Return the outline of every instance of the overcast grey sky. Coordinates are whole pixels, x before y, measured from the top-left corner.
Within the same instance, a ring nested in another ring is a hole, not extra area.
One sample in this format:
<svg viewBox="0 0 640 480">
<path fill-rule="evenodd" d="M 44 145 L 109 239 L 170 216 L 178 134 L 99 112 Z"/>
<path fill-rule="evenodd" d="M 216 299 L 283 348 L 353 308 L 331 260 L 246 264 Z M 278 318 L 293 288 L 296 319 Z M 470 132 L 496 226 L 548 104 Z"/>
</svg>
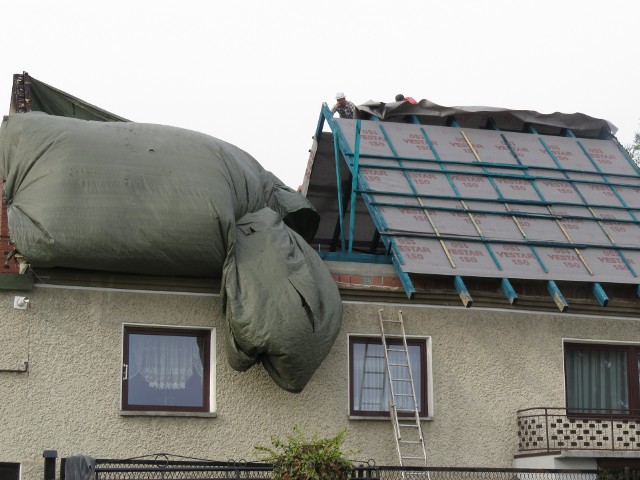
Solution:
<svg viewBox="0 0 640 480">
<path fill-rule="evenodd" d="M 444 105 L 483 105 L 550 112 L 583 113 L 608 120 L 619 128 L 618 139 L 626 145 L 640 126 L 640 3 L 636 0 L 564 0 L 527 2 L 512 0 L 409 1 L 405 0 L 334 1 L 308 2 L 300 0 L 240 1 L 119 1 L 33 0 L 28 2 L 3 1 L 0 5 L 3 45 L 0 55 L 0 93 L 5 99 L 4 113 L 8 112 L 12 75 L 25 70 L 38 79 L 110 111 L 136 121 L 171 125 L 197 130 L 238 145 L 293 188 L 302 183 L 312 137 L 323 101 L 333 105 L 336 91 L 343 91 L 356 105 L 368 100 L 391 101 L 398 92 Z"/>
</svg>

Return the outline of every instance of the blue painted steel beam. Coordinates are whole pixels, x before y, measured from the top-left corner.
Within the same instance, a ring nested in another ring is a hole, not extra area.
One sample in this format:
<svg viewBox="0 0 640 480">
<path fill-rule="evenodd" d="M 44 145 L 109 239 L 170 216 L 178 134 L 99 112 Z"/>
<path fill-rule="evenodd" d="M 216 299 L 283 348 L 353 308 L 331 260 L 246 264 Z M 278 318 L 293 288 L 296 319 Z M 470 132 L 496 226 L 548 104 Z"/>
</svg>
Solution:
<svg viewBox="0 0 640 480">
<path fill-rule="evenodd" d="M 638 219 L 635 214 L 629 207 L 626 202 L 619 193 L 613 184 L 609 180 L 606 173 L 601 170 L 597 163 L 592 157 L 588 151 L 584 146 L 580 140 L 578 140 L 570 129 L 567 129 L 566 132 L 571 138 L 575 139 L 578 145 L 581 149 L 584 154 L 597 171 L 601 175 L 603 179 L 605 184 L 609 186 L 611 190 L 615 195 L 619 202 L 627 209 L 627 213 L 635 220 L 639 220 Z"/>
<path fill-rule="evenodd" d="M 325 120 L 325 116 L 323 111 L 321 108 L 321 110 L 315 133 L 315 138 L 318 142 L 319 140 L 321 135 Z"/>
<path fill-rule="evenodd" d="M 444 161 L 447 166 L 452 165 L 463 165 L 468 166 L 468 162 L 456 160 L 440 159 L 440 160 L 406 156 L 408 157 L 402 157 L 402 160 L 419 162 L 428 164 L 433 163 L 438 164 Z M 511 170 L 530 170 L 532 167 L 522 164 L 511 164 L 483 162 L 474 162 L 474 165 Z M 540 166 L 533 166 L 533 170 L 544 171 L 576 173 L 586 173 L 582 170 L 569 168 Z M 389 160 L 395 160 L 394 156 L 380 154 L 368 153 L 360 156 L 363 158 L 367 158 Z M 615 177 L 637 179 L 637 175 L 633 174 L 616 173 Z M 415 171 L 429 171 L 420 167 L 406 167 L 406 170 Z M 489 172 L 489 175 L 496 177 L 506 177 L 508 174 L 497 173 Z M 530 178 L 543 179 L 553 179 L 557 181 L 558 177 L 550 177 L 536 176 Z M 574 179 L 575 182 L 586 183 L 600 183 L 595 181 Z M 465 170 L 462 171 L 448 170 L 449 173 L 463 173 L 467 174 L 470 172 Z M 398 168 L 390 166 L 383 166 L 376 164 L 371 166 L 383 168 Z M 631 184 L 613 184 L 621 186 L 637 186 L 633 183 Z M 521 174 L 516 178 L 523 178 Z M 481 175 L 476 172 L 475 175 Z"/>
<path fill-rule="evenodd" d="M 356 133 L 354 145 L 354 153 L 351 154 L 348 143 L 338 124 L 331 114 L 328 107 L 323 108 L 325 117 L 334 132 L 334 137 L 338 132 L 340 149 L 352 174 L 352 185 L 350 201 L 349 239 L 347 255 L 353 255 L 353 236 L 355 228 L 355 214 L 356 194 L 359 193 L 363 194 L 364 203 L 369 212 L 377 230 L 383 235 L 388 231 L 384 218 L 380 215 L 378 209 L 372 205 L 370 200 L 366 196 L 369 190 L 365 179 L 361 177 L 359 161 L 360 155 L 360 148 L 361 120 L 356 120 Z M 394 242 L 388 237 L 383 236 L 384 242 L 388 252 L 392 254 L 391 260 L 396 268 L 399 278 L 409 298 L 412 299 L 415 294 L 415 289 L 408 275 L 401 270 L 400 266 L 403 262 L 402 256 Z M 361 189 L 356 188 L 359 182 L 363 186 Z M 352 157 L 352 162 L 346 161 L 347 157 Z"/>
<path fill-rule="evenodd" d="M 518 217 L 525 217 L 529 218 L 558 220 L 571 218 L 574 219 L 591 219 L 594 217 L 588 217 L 576 215 L 564 215 L 524 212 L 517 211 Z M 424 210 L 425 207 L 421 205 L 409 205 L 401 203 L 389 202 L 373 201 L 372 205 L 389 207 L 393 207 L 420 210 Z M 487 215 L 497 215 L 504 216 L 504 212 L 498 212 L 495 210 L 487 210 L 475 208 L 469 208 L 469 209 L 463 211 L 466 212 Z M 460 213 L 462 211 L 458 208 L 452 207 L 434 206 L 430 205 L 428 210 L 452 212 Z M 618 223 L 618 220 L 614 219 L 606 219 L 610 221 Z M 628 223 L 634 223 L 633 220 L 623 220 Z M 388 192 L 388 194 L 392 194 L 394 192 Z M 376 195 L 380 193 L 376 191 Z M 363 192 L 367 194 L 371 192 Z"/>
<path fill-rule="evenodd" d="M 539 175 L 524 175 L 485 171 L 484 172 L 476 171 L 449 169 L 445 171 L 450 174 L 461 174 L 482 177 L 486 177 L 490 179 L 497 178 L 527 180 L 545 180 L 558 181 L 558 177 Z M 361 161 L 361 167 L 367 167 L 386 170 L 402 170 L 412 172 L 442 173 L 442 169 L 423 167 L 401 167 L 393 165 L 386 165 L 375 163 L 366 163 Z M 637 187 L 637 183 L 624 183 L 605 181 L 600 181 L 585 179 L 572 179 L 571 181 L 577 184 L 594 185 L 600 185 L 605 184 L 617 187 Z M 362 158 L 371 158 L 389 160 L 397 160 L 397 157 L 381 156 L 375 156 L 367 154 L 359 156 Z M 483 168 L 489 167 L 493 168 L 495 167 L 484 162 L 476 162 L 471 163 L 475 166 Z M 584 171 L 577 172 L 571 169 L 556 169 L 553 171 L 571 173 L 584 173 Z M 405 161 L 411 161 L 410 159 L 402 158 Z M 637 176 L 629 177 L 637 180 Z M 428 162 L 427 159 L 422 162 Z"/>
<path fill-rule="evenodd" d="M 473 300 L 461 277 L 459 276 L 455 276 L 454 281 L 454 285 L 463 303 L 466 308 L 470 308 L 473 304 Z"/>
<path fill-rule="evenodd" d="M 393 246 L 394 252 L 392 258 L 401 282 L 406 293 L 409 299 L 413 299 L 415 295 L 415 288 L 408 274 L 402 270 L 401 265 L 404 264 L 404 260 L 392 237 L 387 237 L 389 241 L 388 250 Z M 383 125 L 380 125 L 380 129 L 384 136 L 394 156 L 402 167 L 402 163 L 394 146 Z M 417 193 L 411 179 L 405 171 L 404 172 L 405 177 L 414 194 Z M 381 216 L 383 223 L 385 219 Z M 379 212 L 376 206 L 376 211 Z"/>
<path fill-rule="evenodd" d="M 408 274 L 402 270 L 401 266 L 399 265 L 397 257 L 394 255 L 392 255 L 392 263 L 393 263 L 399 278 L 407 296 L 411 301 L 415 295 L 415 288 Z"/>
<path fill-rule="evenodd" d="M 334 136 L 338 135 L 339 142 L 341 147 L 341 150 L 345 156 L 352 154 L 349 144 L 346 140 L 344 134 L 333 116 L 331 111 L 326 103 L 324 103 L 322 109 L 322 113 L 325 119 L 329 125 L 332 131 Z M 346 162 L 346 156 L 345 159 Z"/>
<path fill-rule="evenodd" d="M 431 159 L 419 157 L 406 156 L 401 158 L 406 161 L 412 161 L 426 163 L 433 163 L 438 164 L 445 161 L 447 165 L 468 165 L 468 162 L 450 159 Z M 526 170 L 530 168 L 529 166 L 520 164 L 506 163 L 477 162 L 478 165 L 482 165 L 504 169 L 521 170 Z M 372 153 L 362 154 L 363 158 L 368 158 L 388 160 L 395 160 L 394 156 Z M 537 166 L 536 165 L 535 170 L 549 170 L 556 171 L 557 169 L 551 167 Z M 628 177 L 633 178 L 637 178 L 635 175 L 625 175 Z M 407 167 L 406 170 L 412 170 L 412 168 Z M 570 172 L 574 170 L 567 170 Z"/>
<path fill-rule="evenodd" d="M 402 285 L 408 298 L 413 299 L 415 295 L 415 288 L 408 274 L 403 271 L 401 265 L 405 262 L 401 254 L 392 238 L 387 235 L 388 228 L 384 219 L 380 214 L 378 208 L 374 206 L 370 200 L 365 196 L 369 191 L 366 180 L 360 176 L 359 167 L 359 158 L 361 123 L 358 119 L 356 126 L 356 133 L 355 152 L 352 172 L 353 178 L 361 183 L 365 190 L 361 190 L 354 189 L 352 193 L 363 193 L 364 203 L 370 214 L 378 232 L 382 235 L 383 241 L 387 249 L 388 255 L 390 255 L 391 261 L 395 268 Z M 355 203 L 355 199 L 352 195 L 352 207 Z M 348 252 L 351 253 L 351 247 Z M 353 230 L 351 230 L 350 236 Z"/>
<path fill-rule="evenodd" d="M 637 165 L 629 155 L 622 145 L 618 142 L 616 138 L 615 137 L 612 139 L 623 156 L 637 173 L 640 175 L 640 166 Z"/>
<path fill-rule="evenodd" d="M 399 236 L 411 238 L 417 238 L 435 240 L 448 240 L 475 243 L 483 243 L 483 239 L 477 236 L 446 234 L 441 234 L 438 236 L 432 233 L 407 232 L 403 231 L 383 231 L 380 236 L 387 237 L 392 237 Z M 593 248 L 593 244 L 562 242 L 558 241 L 536 240 L 531 240 L 521 241 L 510 239 L 504 239 L 496 238 L 491 240 L 492 243 L 501 244 L 511 244 L 535 247 L 566 248 L 576 248 L 580 249 Z M 640 246 L 630 246 L 624 248 L 634 251 L 640 251 Z M 596 245 L 602 248 L 607 248 L 614 249 L 610 246 Z"/>
<path fill-rule="evenodd" d="M 343 253 L 345 251 L 345 247 L 344 224 L 343 226 L 344 218 L 344 209 L 343 202 L 342 183 L 340 169 L 339 154 L 339 150 L 337 137 L 334 134 L 334 145 L 335 165 L 336 171 L 337 191 L 338 197 L 339 219 L 339 233 L 341 244 L 341 249 Z"/>
<path fill-rule="evenodd" d="M 352 178 L 352 190 L 350 206 L 349 236 L 348 253 L 352 253 L 354 226 L 355 220 L 356 198 L 357 181 L 359 174 L 359 156 L 360 144 L 361 120 L 357 120 L 356 125 L 353 165 Z"/>
<path fill-rule="evenodd" d="M 543 206 L 577 206 L 584 207 L 584 203 L 568 202 L 549 202 L 545 200 L 506 199 L 499 199 L 479 197 L 472 197 L 468 196 L 462 197 L 458 197 L 451 195 L 444 195 L 416 194 L 403 192 L 387 191 L 372 191 L 359 188 L 358 193 L 372 194 L 385 196 L 386 195 L 402 197 L 429 198 L 448 200 L 463 200 L 472 202 L 497 203 L 503 204 L 506 202 L 511 204 Z M 592 203 L 588 205 L 593 208 L 621 210 L 620 205 L 602 204 L 598 204 Z M 608 221 L 615 222 L 640 224 L 640 221 L 620 219 L 604 219 L 599 219 L 604 222 Z M 562 218 L 570 218 L 567 216 L 562 216 Z M 363 169 L 363 164 L 359 166 Z M 517 212 L 519 217 L 521 212 Z M 498 214 L 496 211 L 494 214 Z"/>
<path fill-rule="evenodd" d="M 640 225 L 640 222 L 632 219 L 600 218 L 582 215 L 562 215 L 551 213 L 537 213 L 518 211 L 516 216 L 521 217 L 556 220 L 568 219 L 587 220 L 594 220 L 604 223 L 621 223 L 636 224 Z M 423 209 L 424 207 L 420 205 L 409 205 L 401 203 L 378 201 L 373 201 L 372 205 L 387 207 L 394 207 L 412 209 Z M 410 194 L 394 192 L 378 191 L 357 190 L 357 192 L 379 195 L 383 196 L 387 195 L 400 196 L 414 196 Z M 471 208 L 466 210 L 468 212 L 487 215 L 498 215 L 503 216 L 505 212 L 498 212 L 495 210 L 487 210 L 475 208 Z M 460 210 L 452 207 L 430 206 L 429 210 L 447 211 L 460 212 Z M 542 206 L 553 205 L 560 205 L 560 203 L 537 202 L 536 205 Z M 416 195 L 415 198 L 446 198 L 436 196 L 424 195 Z M 499 202 L 513 204 L 518 202 L 510 201 L 504 199 Z M 474 199 L 465 196 L 464 200 L 474 201 Z M 456 199 L 456 197 L 447 196 L 446 199 Z M 614 207 L 620 211 L 620 207 Z"/>
<path fill-rule="evenodd" d="M 547 285 L 548 290 L 553 299 L 560 310 L 563 313 L 567 311 L 569 307 L 569 305 L 554 281 L 550 280 Z"/>
<path fill-rule="evenodd" d="M 506 277 L 501 280 L 501 287 L 504 292 L 506 297 L 511 305 L 515 305 L 517 303 L 518 297 L 510 282 Z"/>
<path fill-rule="evenodd" d="M 478 177 L 497 178 L 514 178 L 520 180 L 553 180 L 558 181 L 558 177 L 541 175 L 536 175 L 495 172 L 488 171 L 484 172 L 478 172 L 471 170 L 462 170 L 448 169 L 447 173 L 454 174 L 473 175 Z M 361 162 L 363 167 L 378 168 L 384 170 L 404 170 L 412 172 L 440 173 L 442 170 L 438 168 L 420 167 L 400 167 L 393 165 L 386 165 L 378 163 L 369 163 Z M 587 185 L 602 185 L 603 183 L 617 187 L 636 187 L 637 183 L 623 183 L 607 181 L 603 181 L 575 178 L 571 180 L 575 183 Z M 392 157 L 388 155 L 375 155 L 367 154 L 360 157 L 367 158 L 385 160 L 397 160 L 399 157 Z M 556 168 L 547 170 L 563 173 L 585 173 L 584 171 L 567 168 Z M 436 163 L 439 161 L 426 159 L 417 160 L 403 157 L 403 161 L 408 161 L 427 163 Z M 479 162 L 475 161 L 473 165 L 484 168 L 488 167 L 493 168 L 497 167 L 486 162 Z M 615 174 L 616 177 L 624 177 L 638 179 L 636 175 Z M 514 170 L 528 170 L 528 168 L 515 168 Z M 452 164 L 455 162 L 445 162 Z M 544 170 L 541 166 L 540 170 Z"/>
<path fill-rule="evenodd" d="M 593 284 L 593 292 L 596 297 L 596 298 L 602 307 L 606 307 L 608 304 L 609 298 L 600 284 L 596 282 L 596 283 Z"/>
</svg>

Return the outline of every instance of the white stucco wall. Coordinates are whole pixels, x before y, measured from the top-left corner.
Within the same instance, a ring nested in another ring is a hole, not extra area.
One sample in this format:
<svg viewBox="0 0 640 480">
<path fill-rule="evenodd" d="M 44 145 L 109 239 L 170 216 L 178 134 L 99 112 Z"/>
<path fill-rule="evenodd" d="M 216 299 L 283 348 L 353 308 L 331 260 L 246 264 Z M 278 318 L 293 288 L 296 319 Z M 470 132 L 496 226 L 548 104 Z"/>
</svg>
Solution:
<svg viewBox="0 0 640 480">
<path fill-rule="evenodd" d="M 39 287 L 29 294 L 31 302 L 26 312 L 12 308 L 14 292 L 0 292 L 0 369 L 19 368 L 19 360 L 29 358 L 29 373 L 0 373 L 0 462 L 20 462 L 23 466 L 23 479 L 42 479 L 43 449 L 57 449 L 61 457 L 80 453 L 105 458 L 123 458 L 160 452 L 220 460 L 256 458 L 252 447 L 268 442 L 271 435 L 285 436 L 296 424 L 306 431 L 327 435 L 348 428 L 346 449 L 359 450 L 351 456 L 358 459 L 374 459 L 379 464 L 398 464 L 389 421 L 348 420 L 347 334 L 377 334 L 379 305 L 345 303 L 343 328 L 328 358 L 302 393 L 293 395 L 278 388 L 260 366 L 242 374 L 231 369 L 225 359 L 225 328 L 218 297 L 50 288 Z M 528 407 L 564 405 L 562 338 L 640 341 L 640 322 L 635 320 L 438 307 L 402 306 L 408 334 L 427 335 L 432 339 L 434 420 L 423 422 L 431 466 L 464 466 L 511 467 L 517 443 L 515 410 Z M 119 407 L 123 323 L 216 327 L 217 418 L 149 417 L 120 416 Z M 388 314 L 395 314 L 399 307 L 383 305 Z"/>
</svg>

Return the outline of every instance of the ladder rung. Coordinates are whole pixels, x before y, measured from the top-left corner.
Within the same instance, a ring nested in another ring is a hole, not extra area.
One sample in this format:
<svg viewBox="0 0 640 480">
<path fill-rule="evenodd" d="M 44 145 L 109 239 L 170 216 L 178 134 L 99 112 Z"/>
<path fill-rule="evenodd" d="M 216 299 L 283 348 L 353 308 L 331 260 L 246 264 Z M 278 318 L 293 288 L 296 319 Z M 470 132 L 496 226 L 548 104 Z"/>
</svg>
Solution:
<svg viewBox="0 0 640 480">
<path fill-rule="evenodd" d="M 382 319 L 381 321 L 387 323 L 404 323 L 400 320 L 386 319 Z"/>
<path fill-rule="evenodd" d="M 418 428 L 418 425 L 416 424 L 398 424 L 399 427 L 404 428 Z"/>
<path fill-rule="evenodd" d="M 399 440 L 399 443 L 410 444 L 421 444 L 421 441 L 419 440 Z"/>
<path fill-rule="evenodd" d="M 389 352 L 404 352 L 408 351 L 406 349 L 392 348 L 388 347 L 387 350 Z"/>
<path fill-rule="evenodd" d="M 422 456 L 402 456 L 403 459 L 424 459 L 424 457 Z"/>
<path fill-rule="evenodd" d="M 410 383 L 411 381 L 410 379 L 398 378 L 391 378 L 390 380 L 394 382 L 406 382 Z"/>
<path fill-rule="evenodd" d="M 415 409 L 404 409 L 396 407 L 396 411 L 400 412 L 404 412 L 404 413 L 408 412 L 415 413 Z"/>
<path fill-rule="evenodd" d="M 409 368 L 409 365 L 405 363 L 389 363 L 389 366 L 392 366 Z"/>
<path fill-rule="evenodd" d="M 413 397 L 413 394 L 403 394 L 397 393 L 393 396 L 400 397 Z M 372 388 L 374 387 L 370 387 L 368 388 Z"/>
</svg>

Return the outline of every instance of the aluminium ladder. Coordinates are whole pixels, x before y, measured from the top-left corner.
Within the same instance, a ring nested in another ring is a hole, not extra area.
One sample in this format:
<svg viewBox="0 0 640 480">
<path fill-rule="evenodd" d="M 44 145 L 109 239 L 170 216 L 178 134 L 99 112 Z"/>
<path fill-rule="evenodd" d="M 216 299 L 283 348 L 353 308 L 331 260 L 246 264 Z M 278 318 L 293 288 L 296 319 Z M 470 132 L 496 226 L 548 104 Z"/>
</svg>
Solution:
<svg viewBox="0 0 640 480">
<path fill-rule="evenodd" d="M 420 420 L 419 407 L 417 402 L 402 312 L 398 310 L 398 320 L 388 320 L 383 317 L 383 309 L 379 309 L 381 336 L 390 390 L 389 408 L 394 430 L 394 434 L 400 466 L 427 466 L 427 455 Z M 399 337 L 402 343 L 392 342 Z"/>
</svg>

